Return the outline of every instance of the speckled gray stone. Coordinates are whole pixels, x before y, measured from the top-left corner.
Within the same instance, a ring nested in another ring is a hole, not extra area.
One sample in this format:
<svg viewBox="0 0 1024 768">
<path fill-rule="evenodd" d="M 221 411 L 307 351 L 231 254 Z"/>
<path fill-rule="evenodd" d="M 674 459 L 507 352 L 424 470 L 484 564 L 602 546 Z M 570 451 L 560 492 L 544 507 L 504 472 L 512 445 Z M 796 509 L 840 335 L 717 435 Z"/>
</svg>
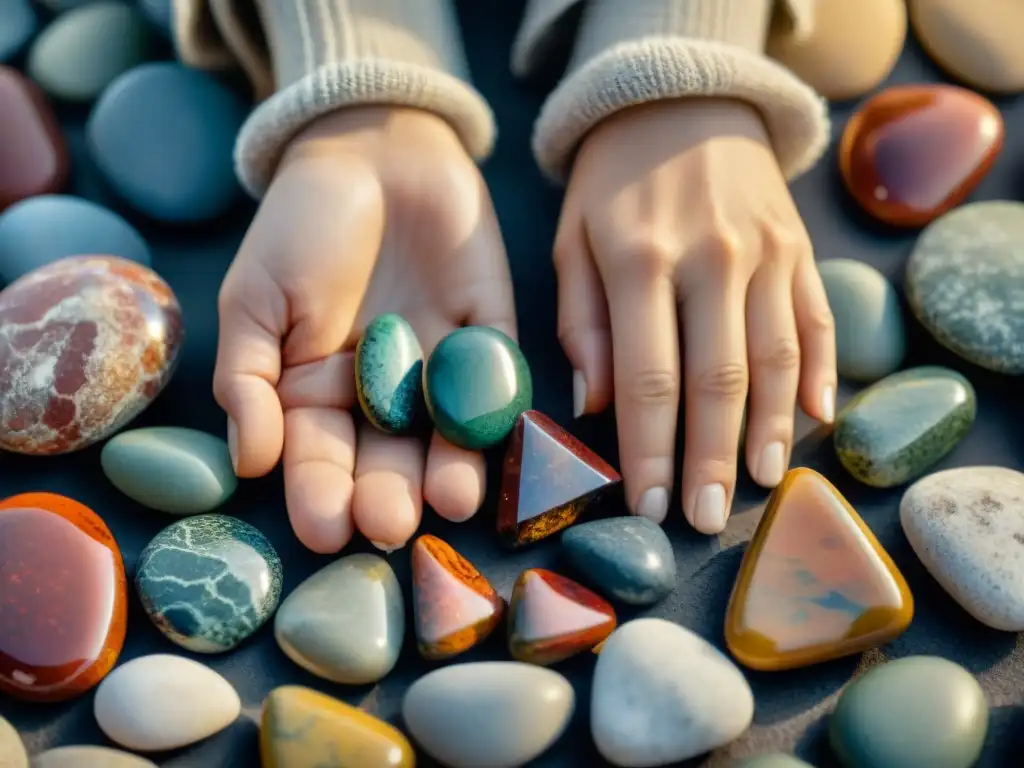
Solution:
<svg viewBox="0 0 1024 768">
<path fill-rule="evenodd" d="M 930 224 L 921 234 L 908 260 L 906 270 L 906 294 L 915 315 L 939 342 L 968 361 L 997 372 L 1024 374 L 1024 204 L 1010 201 L 985 201 L 962 206 Z"/>
<path fill-rule="evenodd" d="M 0 11 L 3 21 L 0 25 L 0 64 L 10 61 L 21 53 L 38 30 L 39 24 L 38 15 L 29 0 L 3 0 Z"/>
<path fill-rule="evenodd" d="M 0 716 L 0 768 L 28 768 L 29 764 L 28 757 L 21 739 L 17 731 L 7 720 Z"/>
<path fill-rule="evenodd" d="M 33 757 L 30 768 L 157 768 L 156 764 L 144 758 L 122 751 L 99 746 L 70 746 L 49 750 Z M 4 765 L 0 761 L 0 768 Z"/>
<path fill-rule="evenodd" d="M 1024 474 L 1008 468 L 980 466 L 956 468 L 933 474 L 920 480 L 906 491 L 900 505 L 900 519 L 907 538 L 922 562 L 933 576 L 966 611 L 989 627 L 1014 632 L 1024 631 Z"/>
<path fill-rule="evenodd" d="M 814 768 L 811 765 L 791 755 L 780 753 L 775 753 L 755 756 L 742 759 L 730 764 L 730 768 Z"/>
</svg>

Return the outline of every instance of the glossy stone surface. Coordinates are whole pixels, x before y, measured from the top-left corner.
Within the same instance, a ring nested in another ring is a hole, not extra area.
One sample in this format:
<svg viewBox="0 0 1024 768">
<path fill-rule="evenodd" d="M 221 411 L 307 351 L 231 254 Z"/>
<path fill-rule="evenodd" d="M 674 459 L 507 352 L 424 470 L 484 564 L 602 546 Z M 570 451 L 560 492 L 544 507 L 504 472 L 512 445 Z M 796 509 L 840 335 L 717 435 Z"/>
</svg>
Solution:
<svg viewBox="0 0 1024 768">
<path fill-rule="evenodd" d="M 900 520 L 908 541 L 929 572 L 966 611 L 989 627 L 1012 632 L 1024 632 L 1024 474 L 1008 468 L 980 466 L 956 468 L 932 474 L 918 481 L 906 491 L 900 504 Z"/>
<path fill-rule="evenodd" d="M 592 521 L 572 527 L 562 534 L 561 543 L 564 557 L 574 570 L 584 577 L 584 581 L 606 595 L 625 603 L 635 605 L 650 605 L 663 599 L 674 589 L 677 571 L 672 545 L 661 527 L 645 517 L 623 516 Z"/>
<path fill-rule="evenodd" d="M 178 427 L 149 427 L 120 433 L 106 443 L 101 454 L 101 467 L 112 484 L 128 497 L 148 507 L 173 514 L 184 515 L 208 512 L 222 505 L 236 490 L 237 482 L 225 440 L 205 432 Z"/>
<path fill-rule="evenodd" d="M 625 623 L 609 637 L 597 659 L 591 692 L 590 731 L 600 754 L 612 765 L 637 767 L 673 765 L 733 741 L 749 727 L 754 713 L 754 697 L 743 675 L 730 660 L 700 636 L 675 623 L 659 618 L 642 618 Z"/>
<path fill-rule="evenodd" d="M 423 356 L 422 349 L 412 327 L 399 315 L 388 313 L 375 318 L 366 328 L 357 346 L 355 357 L 355 371 L 357 395 L 363 412 L 372 425 L 388 433 L 404 433 L 416 426 L 425 414 L 422 385 L 423 377 Z"/>
<path fill-rule="evenodd" d="M 913 598 L 900 571 L 856 512 L 827 479 L 807 467 L 790 470 L 771 495 L 769 503 L 745 553 L 727 609 L 725 639 L 731 654 L 748 668 L 771 671 L 800 667 L 853 654 L 884 644 L 903 633 L 913 617 Z"/>
<path fill-rule="evenodd" d="M 260 628 L 271 616 L 277 607 L 282 592 L 282 566 L 279 556 L 264 535 L 248 523 L 225 515 L 210 514 L 185 518 L 170 525 L 154 537 L 140 555 L 136 566 L 135 585 L 144 609 L 158 629 L 173 642 L 193 652 L 216 653 L 231 650 Z"/>
<path fill-rule="evenodd" d="M 505 603 L 484 576 L 465 558 L 444 541 L 433 535 L 421 535 L 413 544 L 411 558 L 415 628 L 417 643 L 421 655 L 430 660 L 446 659 L 464 652 L 488 637 L 502 619 L 505 611 Z"/>
<path fill-rule="evenodd" d="M 603 493 L 622 482 L 619 473 L 585 445 L 540 412 L 531 410 L 524 413 L 517 422 L 504 459 L 497 523 L 498 531 L 505 543 L 512 546 L 534 543 L 573 524 L 583 515 L 590 505 L 599 501 Z"/>
<path fill-rule="evenodd" d="M 774 753 L 761 755 L 739 760 L 731 764 L 729 768 L 814 768 L 811 765 L 791 755 L 780 753 Z"/>
<path fill-rule="evenodd" d="M 519 416 L 531 407 L 533 394 L 532 379 L 528 364 L 515 342 L 497 329 L 481 326 L 473 326 L 458 329 L 442 339 L 431 354 L 424 369 L 424 393 L 428 410 L 438 432 L 451 443 L 472 450 L 487 448 L 501 442 L 513 429 Z"/>
<path fill-rule="evenodd" d="M 23 744 L 17 731 L 7 720 L 0 716 L 0 768 L 29 768 L 29 760 Z"/>
<path fill-rule="evenodd" d="M 987 201 L 963 206 L 934 222 L 919 237 L 907 262 L 905 284 L 908 301 L 916 317 L 938 342 L 968 361 L 997 372 L 1018 375 L 1024 373 L 1024 216 L 1024 204 L 1011 201 Z"/>
<path fill-rule="evenodd" d="M 844 467 L 858 480 L 868 485 L 883 488 L 899 485 L 918 477 L 951 452 L 971 427 L 976 413 L 976 395 L 970 382 L 959 373 L 940 367 L 924 366 L 895 373 L 862 391 L 847 403 L 838 415 L 833 437 L 835 451 Z"/>
<path fill-rule="evenodd" d="M 5 0 L 3 9 L 4 23 L 0 27 L 0 64 L 4 63 L 13 59 L 21 53 L 31 40 L 38 30 L 39 22 L 38 14 L 29 0 Z"/>
<path fill-rule="evenodd" d="M 415 768 L 415 755 L 411 745 L 399 730 L 362 710 L 310 689 L 292 685 L 275 688 L 264 701 L 260 729 L 260 751 L 262 768 L 370 768 Z"/>
<path fill-rule="evenodd" d="M 32 760 L 32 768 L 157 768 L 156 764 L 144 758 L 119 750 L 98 746 L 71 746 L 52 749 L 34 756 Z"/>
<path fill-rule="evenodd" d="M 379 556 L 368 554 L 353 554 L 336 560 L 310 576 L 289 594 L 277 612 L 274 625 L 275 638 L 282 651 L 294 662 L 317 676 L 337 683 L 360 684 L 376 682 L 389 673 L 397 662 L 404 638 L 405 616 L 402 593 L 399 583 L 389 564 Z"/>
<path fill-rule="evenodd" d="M 526 764 L 546 751 L 563 733 L 571 718 L 576 703 L 573 688 L 563 676 L 551 670 L 517 662 L 480 662 L 450 665 L 430 672 L 413 683 L 408 689 L 403 700 L 402 713 L 408 731 L 423 750 L 438 761 L 451 768 L 512 768 Z"/>
<path fill-rule="evenodd" d="M 989 170 L 1002 150 L 1005 127 L 999 110 L 983 97 L 965 89 L 943 84 L 893 86 L 870 98 L 848 122 L 843 132 L 838 152 L 841 175 L 850 194 L 871 216 L 893 225 L 915 227 L 926 224 L 962 202 Z"/>
<path fill-rule="evenodd" d="M 64 188 L 68 174 L 68 151 L 58 122 L 41 89 L 14 69 L 0 66 L 0 211 L 19 201 L 32 196 L 57 192 Z"/>
<path fill-rule="evenodd" d="M 234 93 L 210 76 L 169 61 L 141 65 L 116 78 L 96 102 L 85 128 L 90 155 L 112 188 L 135 209 L 157 220 L 174 223 L 207 221 L 226 212 L 241 195 L 234 173 L 232 155 L 235 138 L 248 113 L 248 106 Z"/>
<path fill-rule="evenodd" d="M 139 7 L 142 13 L 155 28 L 166 37 L 170 38 L 172 34 L 173 14 L 173 0 L 139 0 Z"/>
<path fill-rule="evenodd" d="M 97 689 L 93 704 L 93 713 L 100 728 L 111 741 L 136 752 L 154 752 L 180 748 L 204 739 L 224 729 L 238 718 L 241 710 L 241 700 L 229 682 L 212 669 L 186 657 L 162 654 L 154 654 L 133 659 L 118 667 Z"/>
<path fill-rule="evenodd" d="M 989 709 L 981 686 L 969 672 L 955 663 L 938 657 L 916 656 L 902 658 L 872 669 L 857 679 L 844 690 L 829 721 L 829 742 L 844 768 L 968 768 L 974 765 L 981 753 L 988 725 Z"/>
<path fill-rule="evenodd" d="M 847 259 L 831 259 L 819 262 L 818 267 L 835 323 L 835 337 L 838 374 L 850 380 L 860 382 L 873 382 L 894 372 L 901 366 L 906 350 L 906 334 L 900 300 L 893 285 L 878 270 L 863 262 Z"/>
<path fill-rule="evenodd" d="M 525 570 L 515 582 L 509 608 L 508 643 L 510 655 L 517 660 L 540 665 L 554 664 L 602 643 L 615 628 L 617 619 L 613 607 L 604 599 L 573 581 L 547 570 L 538 568 Z"/>
<path fill-rule="evenodd" d="M 0 501 L 0 692 L 29 701 L 56 702 L 77 697 L 97 684 L 114 667 L 125 640 L 127 613 L 127 582 L 121 553 L 107 526 L 92 510 L 71 499 L 51 493 L 25 493 Z"/>
<path fill-rule="evenodd" d="M 52 21 L 35 40 L 29 52 L 26 68 L 29 76 L 54 98 L 74 102 L 92 101 L 119 75 L 144 62 L 152 52 L 154 40 L 151 28 L 137 8 L 115 0 L 98 0 L 62 14 Z"/>
<path fill-rule="evenodd" d="M 63 259 L 24 276 L 0 292 L 0 448 L 25 454 L 44 455 L 72 452 L 103 439 L 125 426 L 148 406 L 172 377 L 184 335 L 180 307 L 170 287 L 150 269 L 122 259 L 103 256 L 85 256 Z"/>
</svg>

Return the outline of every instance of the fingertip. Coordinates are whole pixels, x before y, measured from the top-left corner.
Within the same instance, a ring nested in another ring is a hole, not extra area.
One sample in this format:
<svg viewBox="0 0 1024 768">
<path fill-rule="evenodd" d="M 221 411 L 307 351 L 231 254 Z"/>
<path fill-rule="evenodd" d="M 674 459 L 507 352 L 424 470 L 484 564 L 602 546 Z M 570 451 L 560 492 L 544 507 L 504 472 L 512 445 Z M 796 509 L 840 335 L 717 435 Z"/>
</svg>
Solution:
<svg viewBox="0 0 1024 768">
<path fill-rule="evenodd" d="M 280 402 L 273 387 L 267 381 L 251 376 L 236 387 L 227 399 L 228 426 L 227 431 L 228 443 L 233 467 L 237 476 L 241 478 L 251 478 L 264 476 L 276 466 L 282 455 L 284 432 L 284 417 Z"/>
<path fill-rule="evenodd" d="M 361 474 L 356 483 L 352 506 L 354 524 L 365 537 L 379 549 L 389 552 L 402 548 L 415 534 L 420 524 L 422 507 L 419 499 L 420 489 L 412 487 L 407 478 L 394 472 L 383 470 Z"/>
<path fill-rule="evenodd" d="M 444 519 L 458 523 L 466 521 L 476 514 L 484 499 L 486 484 L 486 470 L 484 458 L 481 453 L 466 450 L 453 445 L 435 432 L 431 441 L 424 484 L 424 500 Z"/>
<path fill-rule="evenodd" d="M 352 539 L 354 527 L 350 510 L 354 487 L 351 476 L 337 476 L 326 468 L 319 468 L 312 464 L 293 470 L 286 484 L 286 503 L 293 530 L 299 541 L 307 548 L 317 554 L 336 554 Z"/>
<path fill-rule="evenodd" d="M 563 348 L 573 368 L 573 395 L 574 417 L 578 418 L 584 415 L 599 413 L 609 406 L 613 398 L 612 375 L 612 361 L 610 335 L 607 331 L 600 330 L 566 336 L 563 342 Z"/>
</svg>

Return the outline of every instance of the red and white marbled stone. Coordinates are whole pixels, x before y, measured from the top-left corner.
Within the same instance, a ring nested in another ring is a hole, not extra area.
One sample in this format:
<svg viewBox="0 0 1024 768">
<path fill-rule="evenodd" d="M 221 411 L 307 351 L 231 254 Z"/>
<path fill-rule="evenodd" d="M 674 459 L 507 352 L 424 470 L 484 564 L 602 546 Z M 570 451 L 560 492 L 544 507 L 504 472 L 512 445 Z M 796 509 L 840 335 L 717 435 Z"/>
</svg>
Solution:
<svg viewBox="0 0 1024 768">
<path fill-rule="evenodd" d="M 42 267 L 18 279 L 0 293 L 0 448 L 25 454 L 46 455 L 75 451 L 111 435 L 144 410 L 167 384 L 173 372 L 184 336 L 180 306 L 170 287 L 151 269 L 120 258 L 96 255 L 67 258 Z"/>
</svg>

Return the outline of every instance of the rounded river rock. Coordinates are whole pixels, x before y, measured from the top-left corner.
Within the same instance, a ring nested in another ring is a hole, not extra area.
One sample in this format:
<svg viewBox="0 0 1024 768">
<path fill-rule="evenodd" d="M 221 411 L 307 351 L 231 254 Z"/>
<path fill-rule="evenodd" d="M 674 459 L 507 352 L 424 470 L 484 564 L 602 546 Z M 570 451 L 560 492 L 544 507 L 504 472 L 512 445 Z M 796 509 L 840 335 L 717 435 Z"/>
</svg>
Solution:
<svg viewBox="0 0 1024 768">
<path fill-rule="evenodd" d="M 357 346 L 355 357 L 355 373 L 358 399 L 363 412 L 371 423 L 380 430 L 390 433 L 401 433 L 410 431 L 425 413 L 422 388 L 423 370 L 423 352 L 414 330 L 403 318 L 396 314 L 388 313 L 375 318 L 366 328 Z"/>
</svg>

